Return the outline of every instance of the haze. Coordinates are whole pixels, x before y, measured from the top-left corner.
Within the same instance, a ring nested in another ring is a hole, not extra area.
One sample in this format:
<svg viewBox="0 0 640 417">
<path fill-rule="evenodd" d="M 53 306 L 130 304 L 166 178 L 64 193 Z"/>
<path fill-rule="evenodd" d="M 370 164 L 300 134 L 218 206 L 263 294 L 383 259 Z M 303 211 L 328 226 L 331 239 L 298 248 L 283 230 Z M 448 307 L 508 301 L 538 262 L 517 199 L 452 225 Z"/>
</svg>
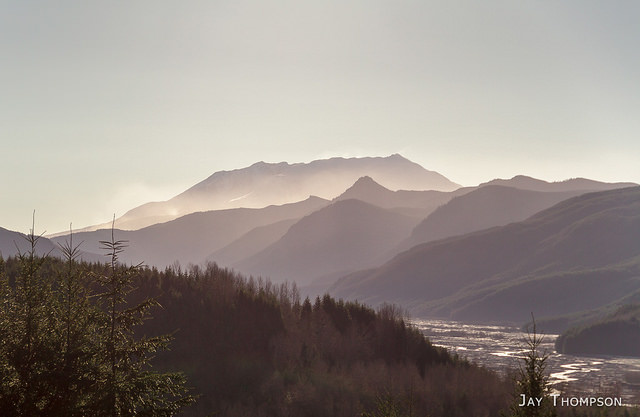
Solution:
<svg viewBox="0 0 640 417">
<path fill-rule="evenodd" d="M 263 2 L 156 1 L 91 3 L 64 3 L 4 1 L 0 3 L 0 110 L 2 227 L 25 232 L 30 227 L 32 210 L 37 209 L 37 229 L 52 232 L 66 229 L 71 221 L 78 227 L 103 222 L 142 203 L 168 199 L 217 171 L 245 167 L 259 160 L 301 162 L 333 156 L 381 156 L 398 153 L 465 186 L 521 174 L 552 181 L 581 176 L 606 181 L 640 181 L 640 134 L 639 26 L 640 5 L 634 2 L 612 3 L 583 1 L 547 2 L 349 2 L 283 2 L 267 5 Z"/>
</svg>

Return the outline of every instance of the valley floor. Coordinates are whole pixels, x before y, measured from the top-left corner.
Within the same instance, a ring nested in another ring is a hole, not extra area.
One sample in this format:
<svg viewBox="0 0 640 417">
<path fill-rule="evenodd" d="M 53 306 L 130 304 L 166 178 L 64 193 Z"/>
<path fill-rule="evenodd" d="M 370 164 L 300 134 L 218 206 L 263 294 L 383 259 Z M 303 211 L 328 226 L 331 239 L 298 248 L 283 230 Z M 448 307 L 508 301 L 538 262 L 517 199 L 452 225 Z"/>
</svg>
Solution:
<svg viewBox="0 0 640 417">
<path fill-rule="evenodd" d="M 542 348 L 550 353 L 547 370 L 550 374 L 550 382 L 556 391 L 562 391 L 578 395 L 613 394 L 622 396 L 625 405 L 640 405 L 640 358 L 612 356 L 578 356 L 561 354 L 554 352 L 554 342 L 558 334 L 546 334 Z M 414 319 L 413 323 L 431 340 L 434 345 L 444 347 L 473 362 L 504 374 L 518 367 L 518 359 L 524 347 L 525 333 L 515 326 L 472 324 L 455 321 L 424 319 Z"/>
</svg>

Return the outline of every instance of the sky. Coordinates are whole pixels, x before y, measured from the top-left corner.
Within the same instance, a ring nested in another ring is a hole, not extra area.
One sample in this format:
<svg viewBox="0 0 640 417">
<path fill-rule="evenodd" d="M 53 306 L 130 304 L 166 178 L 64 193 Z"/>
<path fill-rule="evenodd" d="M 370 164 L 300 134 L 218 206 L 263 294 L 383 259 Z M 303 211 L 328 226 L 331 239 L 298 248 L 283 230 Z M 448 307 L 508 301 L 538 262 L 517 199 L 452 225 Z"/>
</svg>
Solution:
<svg viewBox="0 0 640 417">
<path fill-rule="evenodd" d="M 397 153 L 464 186 L 521 174 L 551 181 L 579 177 L 608 181 L 640 181 L 640 3 L 632 1 L 358 1 L 181 1 L 153 0 L 94 2 L 0 0 L 0 227 L 27 233 L 36 210 L 36 231 L 49 233 L 104 222 L 144 202 L 166 200 L 218 171 L 245 167 L 255 162 L 303 162 L 335 156 L 384 156 Z"/>
</svg>

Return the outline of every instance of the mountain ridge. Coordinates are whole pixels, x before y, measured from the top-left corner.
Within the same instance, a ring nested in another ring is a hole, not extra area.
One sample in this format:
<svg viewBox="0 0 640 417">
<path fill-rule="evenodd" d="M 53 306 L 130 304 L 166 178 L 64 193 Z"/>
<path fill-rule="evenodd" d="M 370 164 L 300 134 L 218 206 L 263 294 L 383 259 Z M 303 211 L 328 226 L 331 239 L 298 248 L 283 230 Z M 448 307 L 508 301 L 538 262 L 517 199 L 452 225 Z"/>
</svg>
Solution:
<svg viewBox="0 0 640 417">
<path fill-rule="evenodd" d="M 479 184 L 478 188 L 489 185 L 502 185 L 522 189 L 536 191 L 574 191 L 578 190 L 593 191 L 603 191 L 611 189 L 624 188 L 636 186 L 639 184 L 628 182 L 620 182 L 610 183 L 598 181 L 580 177 L 551 182 L 524 175 L 517 175 L 509 179 L 496 179 L 483 183 Z"/>
<path fill-rule="evenodd" d="M 419 244 L 473 232 L 510 223 L 524 220 L 530 216 L 559 202 L 584 193 L 578 190 L 560 191 L 537 191 L 500 185 L 483 185 L 461 195 L 456 196 L 437 208 L 415 227 L 410 237 L 399 245 L 395 252 L 398 253 Z"/>
<path fill-rule="evenodd" d="M 456 195 L 464 192 L 462 188 L 452 191 L 422 190 L 399 190 L 393 191 L 383 186 L 370 176 L 364 176 L 359 178 L 356 182 L 331 201 L 340 201 L 350 199 L 356 199 L 387 209 L 413 209 L 423 217 L 427 215 L 441 205 L 447 202 Z"/>
<path fill-rule="evenodd" d="M 308 163 L 275 163 L 257 162 L 248 167 L 225 171 L 218 171 L 168 200 L 143 204 L 128 211 L 116 220 L 116 228 L 130 230 L 139 229 L 156 223 L 168 221 L 192 212 L 216 210 L 231 208 L 260 208 L 272 205 L 280 205 L 303 200 L 312 195 L 327 199 L 335 198 L 360 177 L 368 174 L 382 185 L 391 189 L 436 190 L 450 191 L 461 187 L 437 172 L 428 170 L 398 154 L 385 157 L 344 158 L 340 157 L 315 160 Z M 110 222 L 81 229 L 87 231 L 108 227 Z"/>
<path fill-rule="evenodd" d="M 355 199 L 335 202 L 305 217 L 290 227 L 286 234 L 276 242 L 255 255 L 233 265 L 239 271 L 247 274 L 269 276 L 273 281 L 294 280 L 300 285 L 309 284 L 313 279 L 342 271 L 354 270 L 375 262 L 396 242 L 403 238 L 415 224 L 416 220 Z"/>
<path fill-rule="evenodd" d="M 191 213 L 168 222 L 156 224 L 137 230 L 129 231 L 117 229 L 116 234 L 118 239 L 129 241 L 129 247 L 120 258 L 125 262 L 135 263 L 142 262 L 161 268 L 172 265 L 176 260 L 183 264 L 193 263 L 200 264 L 212 253 L 224 247 L 256 227 L 263 226 L 283 220 L 302 217 L 330 203 L 318 197 L 310 197 L 305 200 L 295 203 L 268 206 L 263 208 L 239 208 Z M 99 240 L 108 240 L 111 229 L 101 229 L 96 231 L 82 232 L 74 232 L 74 236 L 85 241 L 84 246 L 92 250 L 99 247 Z M 52 239 L 55 243 L 66 238 L 66 236 L 60 236 Z"/>
<path fill-rule="evenodd" d="M 640 287 L 640 277 L 636 277 L 635 267 L 619 269 L 616 265 L 629 259 L 640 259 L 640 186 L 586 194 L 559 203 L 523 221 L 418 245 L 402 253 L 378 268 L 356 272 L 341 279 L 331 289 L 331 294 L 367 302 L 396 302 L 411 308 L 415 313 L 443 317 L 472 318 L 494 320 L 509 317 L 516 321 L 525 321 L 530 311 L 544 310 L 547 315 L 567 314 L 571 308 L 584 310 L 597 307 L 597 303 L 606 304 Z M 566 294 L 579 284 L 583 295 Z M 612 278 L 606 283 L 607 291 L 602 291 L 603 279 Z M 523 299 L 525 293 L 532 297 Z"/>
</svg>

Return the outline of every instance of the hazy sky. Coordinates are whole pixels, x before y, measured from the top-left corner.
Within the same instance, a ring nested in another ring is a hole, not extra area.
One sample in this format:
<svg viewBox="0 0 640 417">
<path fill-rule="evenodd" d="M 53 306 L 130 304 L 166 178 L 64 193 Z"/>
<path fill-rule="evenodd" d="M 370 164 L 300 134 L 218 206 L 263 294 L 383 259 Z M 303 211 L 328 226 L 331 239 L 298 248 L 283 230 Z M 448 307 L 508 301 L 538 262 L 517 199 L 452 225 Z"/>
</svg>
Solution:
<svg viewBox="0 0 640 417">
<path fill-rule="evenodd" d="M 98 223 L 146 201 L 167 199 L 219 170 L 244 167 L 260 160 L 302 162 L 333 156 L 381 156 L 398 153 L 465 186 L 522 173 L 551 181 L 581 176 L 608 181 L 640 181 L 640 2 L 632 1 L 331 1 L 105 1 L 101 2 L 0 0 L 0 119 L 1 161 L 0 227 L 27 232 L 33 208 L 37 210 L 37 230 L 51 232 Z"/>
</svg>

